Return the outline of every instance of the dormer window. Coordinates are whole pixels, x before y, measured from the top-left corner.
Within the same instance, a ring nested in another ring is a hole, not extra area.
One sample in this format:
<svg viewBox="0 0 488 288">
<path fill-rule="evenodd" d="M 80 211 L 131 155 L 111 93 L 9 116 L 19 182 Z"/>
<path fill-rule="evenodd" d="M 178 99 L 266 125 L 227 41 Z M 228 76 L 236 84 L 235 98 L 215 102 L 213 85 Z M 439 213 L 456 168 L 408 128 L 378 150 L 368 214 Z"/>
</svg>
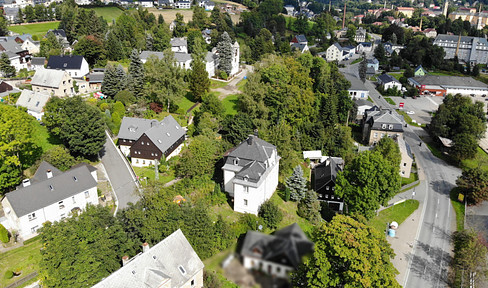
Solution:
<svg viewBox="0 0 488 288">
<path fill-rule="evenodd" d="M 67 63 L 65 63 L 64 62 L 63 67 L 67 67 Z"/>
<path fill-rule="evenodd" d="M 233 162 L 235 164 L 233 165 L 238 165 L 239 161 L 239 158 L 235 158 Z"/>
<path fill-rule="evenodd" d="M 393 130 L 393 125 L 391 123 L 389 126 L 389 130 Z"/>
<path fill-rule="evenodd" d="M 382 129 L 386 129 L 387 127 L 387 125 L 386 124 L 382 124 Z"/>
<path fill-rule="evenodd" d="M 130 127 L 129 130 L 131 132 L 135 132 L 136 129 L 134 127 Z"/>
</svg>

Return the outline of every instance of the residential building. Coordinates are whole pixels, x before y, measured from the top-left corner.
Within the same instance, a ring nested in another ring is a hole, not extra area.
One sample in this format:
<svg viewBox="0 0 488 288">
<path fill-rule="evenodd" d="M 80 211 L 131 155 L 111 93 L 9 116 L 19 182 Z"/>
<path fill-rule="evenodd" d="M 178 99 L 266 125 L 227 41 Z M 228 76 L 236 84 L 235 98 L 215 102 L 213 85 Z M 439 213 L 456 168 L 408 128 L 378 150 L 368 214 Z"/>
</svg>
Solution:
<svg viewBox="0 0 488 288">
<path fill-rule="evenodd" d="M 156 57 L 160 60 L 163 58 L 164 54 L 163 52 L 153 51 L 141 51 L 140 55 L 139 56 L 142 62 L 142 63 L 146 63 L 147 61 L 151 56 Z"/>
<path fill-rule="evenodd" d="M 363 99 L 354 100 L 357 107 L 357 115 L 356 120 L 358 121 L 362 120 L 366 110 L 371 109 L 374 105 L 373 103 L 367 100 Z"/>
<path fill-rule="evenodd" d="M 410 18 L 412 17 L 415 10 L 415 8 L 411 7 L 397 7 L 397 9 L 398 13 L 402 13 L 406 18 Z"/>
<path fill-rule="evenodd" d="M 373 44 L 370 42 L 360 42 L 356 48 L 356 53 L 360 54 L 365 53 L 367 53 L 373 51 Z"/>
<path fill-rule="evenodd" d="M 393 89 L 395 88 L 400 91 L 402 90 L 402 84 L 394 77 L 388 74 L 383 74 L 377 77 L 378 84 L 383 86 L 385 90 L 390 89 L 390 88 Z"/>
<path fill-rule="evenodd" d="M 131 259 L 126 256 L 122 257 L 123 266 L 119 269 L 92 287 L 95 288 L 111 288 L 115 287 L 122 288 L 203 288 L 203 271 L 204 265 L 180 229 L 179 229 L 152 247 L 147 243 L 143 243 L 143 251 Z"/>
<path fill-rule="evenodd" d="M 190 9 L 191 7 L 191 3 L 190 1 L 182 0 L 180 1 L 176 1 L 174 5 L 175 8 L 178 9 Z"/>
<path fill-rule="evenodd" d="M 370 67 L 374 68 L 374 69 L 376 73 L 379 69 L 379 61 L 374 57 L 372 58 L 367 59 L 367 68 L 371 68 Z"/>
<path fill-rule="evenodd" d="M 224 155 L 225 163 L 222 168 L 224 175 L 224 189 L 234 200 L 234 210 L 238 212 L 257 215 L 260 206 L 267 200 L 271 198 L 278 184 L 279 164 L 280 156 L 278 156 L 276 147 L 254 135 L 250 135 L 247 139 L 231 150 Z"/>
<path fill-rule="evenodd" d="M 291 40 L 290 45 L 292 45 L 292 43 L 304 44 L 307 45 L 308 43 L 308 41 L 305 35 L 301 34 L 302 35 L 297 35 Z"/>
<path fill-rule="evenodd" d="M 211 42 L 211 34 L 212 30 L 210 29 L 205 29 L 203 30 L 202 31 L 202 36 L 206 44 L 210 44 Z"/>
<path fill-rule="evenodd" d="M 74 90 L 71 76 L 65 71 L 48 69 L 38 69 L 32 79 L 31 83 L 33 91 L 60 97 L 67 96 L 74 96 Z"/>
<path fill-rule="evenodd" d="M 118 136 L 120 149 L 126 156 L 130 156 L 132 165 L 139 167 L 154 165 L 164 156 L 166 160 L 176 155 L 181 151 L 186 134 L 186 132 L 170 114 L 161 121 L 129 117 L 123 117 Z"/>
<path fill-rule="evenodd" d="M 390 109 L 381 109 L 374 105 L 371 109 L 366 110 L 363 119 L 363 138 L 364 142 L 371 146 L 377 144 L 381 138 L 386 137 L 394 138 L 395 137 L 403 137 L 404 128 L 403 130 L 404 123 L 403 118 L 394 112 Z"/>
<path fill-rule="evenodd" d="M 174 52 L 174 58 L 177 66 L 180 67 L 184 69 L 190 69 L 191 67 L 191 63 L 192 59 L 191 54 L 183 52 Z M 160 60 L 164 57 L 164 52 L 149 51 L 141 51 L 140 56 L 141 62 L 146 63 L 150 56 L 156 57 Z"/>
<path fill-rule="evenodd" d="M 351 83 L 351 87 L 348 90 L 349 94 L 353 100 L 362 99 L 367 99 L 369 96 L 369 90 L 367 89 L 362 81 L 354 75 L 346 73 L 344 73 L 345 78 Z"/>
<path fill-rule="evenodd" d="M 307 44 L 293 43 L 291 43 L 290 46 L 292 51 L 295 50 L 299 51 L 300 53 L 304 53 L 310 50 Z"/>
<path fill-rule="evenodd" d="M 414 75 L 417 76 L 423 76 L 429 73 L 421 66 L 423 65 L 419 65 L 414 71 Z"/>
<path fill-rule="evenodd" d="M 71 77 L 76 78 L 81 78 L 89 73 L 89 66 L 87 62 L 83 56 L 78 55 L 74 55 L 62 56 L 53 55 L 49 57 L 49 59 L 46 68 L 48 69 L 66 71 Z"/>
<path fill-rule="evenodd" d="M 19 7 L 10 7 L 4 6 L 3 9 L 4 14 L 6 19 L 11 23 L 19 23 L 20 21 L 20 19 L 18 17 L 18 15 Z"/>
<path fill-rule="evenodd" d="M 407 79 L 410 84 L 419 90 L 419 95 L 425 95 L 429 94 L 437 96 L 444 96 L 448 94 L 454 95 L 459 93 L 466 96 L 469 95 L 478 95 L 476 96 L 488 95 L 488 86 L 482 82 L 469 77 L 447 76 L 425 75 L 423 76 L 418 76 Z"/>
<path fill-rule="evenodd" d="M 46 63 L 46 58 L 44 57 L 32 57 L 31 61 L 30 62 L 30 69 L 28 70 L 32 70 L 36 71 L 40 69 L 44 69 L 45 68 L 44 66 Z"/>
<path fill-rule="evenodd" d="M 16 106 L 20 106 L 26 108 L 28 114 L 34 117 L 40 122 L 44 113 L 44 107 L 47 102 L 50 98 L 50 95 L 32 91 L 27 89 L 24 89 L 16 102 Z"/>
<path fill-rule="evenodd" d="M 0 43 L 0 53 L 6 53 L 10 60 L 12 66 L 14 66 L 17 72 L 24 68 L 28 69 L 28 63 L 30 59 L 30 55 L 28 50 L 22 48 L 21 44 L 17 43 L 14 39 L 3 39 Z"/>
<path fill-rule="evenodd" d="M 104 76 L 104 72 L 92 72 L 86 76 L 86 80 L 88 83 L 90 91 L 91 90 L 100 90 L 103 82 Z"/>
<path fill-rule="evenodd" d="M 377 71 L 372 67 L 367 67 L 366 73 L 366 77 L 369 79 L 370 79 L 374 76 L 375 76 Z"/>
<path fill-rule="evenodd" d="M 232 66 L 231 71 L 229 76 L 233 76 L 240 72 L 240 47 L 237 41 L 232 45 L 233 54 L 232 52 Z M 212 53 L 214 53 L 218 59 L 219 52 L 216 47 L 212 49 Z M 219 61 L 215 61 L 216 66 L 215 69 L 218 69 Z"/>
<path fill-rule="evenodd" d="M 392 52 L 396 52 L 396 54 L 399 54 L 401 50 L 405 48 L 405 47 L 401 45 L 395 44 L 388 42 L 387 42 L 383 44 L 385 51 L 385 52 L 387 56 L 390 56 L 394 53 Z"/>
<path fill-rule="evenodd" d="M 434 38 L 437 36 L 437 32 L 436 29 L 432 28 L 428 28 L 421 32 L 427 37 L 430 38 Z"/>
<path fill-rule="evenodd" d="M 478 30 L 479 30 L 483 29 L 487 24 L 488 26 L 488 11 L 486 11 L 476 12 L 476 9 L 472 9 L 467 11 L 459 9 L 460 10 L 449 13 L 448 18 L 452 20 L 453 21 L 459 19 L 460 17 L 462 21 L 467 21 Z"/>
<path fill-rule="evenodd" d="M 215 76 L 215 72 L 218 66 L 219 60 L 218 56 L 215 53 L 211 52 L 207 52 L 206 59 L 205 57 L 206 70 L 208 74 L 209 77 L 213 77 Z"/>
<path fill-rule="evenodd" d="M 9 99 L 9 95 L 14 93 L 18 93 L 22 91 L 14 87 L 8 83 L 4 81 L 0 80 L 0 102 L 4 102 L 5 100 L 3 99 L 7 99 L 7 102 Z"/>
<path fill-rule="evenodd" d="M 295 12 L 295 7 L 291 5 L 285 5 L 284 7 L 287 12 L 287 15 L 290 16 L 294 16 L 294 15 L 296 11 Z"/>
<path fill-rule="evenodd" d="M 64 52 L 71 52 L 71 48 L 65 32 L 63 29 L 53 29 L 48 31 L 45 36 L 46 38 L 49 33 L 53 33 L 56 37 L 60 43 L 63 48 Z"/>
<path fill-rule="evenodd" d="M 33 41 L 32 38 L 28 37 L 21 43 L 21 47 L 23 50 L 27 50 L 29 54 L 36 54 L 40 52 L 40 41 Z"/>
<path fill-rule="evenodd" d="M 440 46 L 444 49 L 445 53 L 444 59 L 453 59 L 456 55 L 459 60 L 472 65 L 481 64 L 487 64 L 488 60 L 488 41 L 484 38 L 465 36 L 448 35 L 444 34 L 438 34 L 434 41 L 434 45 Z"/>
<path fill-rule="evenodd" d="M 137 4 L 140 5 L 145 8 L 152 8 L 154 5 L 154 1 L 152 0 L 137 0 Z"/>
<path fill-rule="evenodd" d="M 206 11 L 212 11 L 214 9 L 215 5 L 215 3 L 211 1 L 205 0 L 199 0 L 197 3 L 197 4 L 199 7 L 203 7 Z"/>
<path fill-rule="evenodd" d="M 180 38 L 172 38 L 170 41 L 171 49 L 173 52 L 180 53 L 188 53 L 188 48 L 187 39 L 182 37 Z"/>
<path fill-rule="evenodd" d="M 326 60 L 330 62 L 331 61 L 342 61 L 343 57 L 342 59 L 343 50 L 341 46 L 337 42 L 327 48 L 326 53 Z"/>
<path fill-rule="evenodd" d="M 303 257 L 313 252 L 314 243 L 308 239 L 296 222 L 282 229 L 277 231 L 272 235 L 265 234 L 257 231 L 248 231 L 244 239 L 240 253 L 244 267 L 249 270 L 257 270 L 274 277 L 285 279 L 289 278 L 289 273 L 296 270 L 302 262 Z"/>
<path fill-rule="evenodd" d="M 311 184 L 312 188 L 317 194 L 319 200 L 327 202 L 330 209 L 338 212 L 342 213 L 344 207 L 344 203 L 343 199 L 335 195 L 335 183 L 338 172 L 343 171 L 344 167 L 344 160 L 339 157 L 327 157 L 324 161 L 312 168 L 312 175 Z"/>
<path fill-rule="evenodd" d="M 6 194 L 1 203 L 10 227 L 10 229 L 16 230 L 24 240 L 36 235 L 38 230 L 47 221 L 53 222 L 62 220 L 70 216 L 72 212 L 81 211 L 89 204 L 96 205 L 98 204 L 96 168 L 85 163 L 77 165 L 65 172 L 62 172 L 58 169 L 45 161 L 40 164 L 33 178 L 23 180 L 22 185 L 15 190 Z"/>
<path fill-rule="evenodd" d="M 365 42 L 367 37 L 367 33 L 365 29 L 361 27 L 357 29 L 356 32 L 354 39 L 355 42 Z"/>
<path fill-rule="evenodd" d="M 399 147 L 400 152 L 401 156 L 400 171 L 400 176 L 405 178 L 409 178 L 411 173 L 411 170 L 413 162 L 413 157 L 410 146 L 406 143 L 402 137 L 396 137 L 396 141 Z"/>
</svg>

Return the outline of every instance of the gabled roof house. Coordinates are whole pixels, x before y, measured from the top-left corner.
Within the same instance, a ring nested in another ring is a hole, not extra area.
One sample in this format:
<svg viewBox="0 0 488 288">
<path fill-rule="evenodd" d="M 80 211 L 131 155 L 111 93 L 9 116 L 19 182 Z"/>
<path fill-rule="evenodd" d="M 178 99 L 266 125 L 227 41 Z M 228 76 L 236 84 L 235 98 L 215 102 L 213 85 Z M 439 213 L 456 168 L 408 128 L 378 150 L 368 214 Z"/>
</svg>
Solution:
<svg viewBox="0 0 488 288">
<path fill-rule="evenodd" d="M 254 135 L 250 135 L 249 137 L 224 155 L 225 163 L 222 169 L 224 173 L 224 188 L 234 200 L 234 210 L 243 213 L 249 213 L 257 215 L 260 205 L 270 198 L 273 194 L 278 184 L 278 177 L 280 156 L 278 156 L 276 147 Z"/>
<path fill-rule="evenodd" d="M 74 96 L 74 90 L 71 76 L 65 71 L 58 70 L 46 69 L 41 68 L 37 70 L 31 82 L 32 88 L 33 91 L 60 97 L 67 96 Z"/>
<path fill-rule="evenodd" d="M 366 110 L 363 119 L 363 139 L 369 146 L 374 145 L 378 143 L 382 137 L 402 137 L 404 131 L 403 127 L 404 125 L 404 121 L 402 117 L 395 112 L 390 109 L 381 109 L 374 105 L 371 109 Z"/>
<path fill-rule="evenodd" d="M 11 229 L 18 231 L 19 235 L 25 239 L 36 235 L 39 228 L 47 221 L 59 221 L 69 216 L 71 212 L 83 210 L 88 204 L 96 205 L 98 204 L 96 168 L 85 163 L 76 165 L 67 171 L 63 172 L 46 162 L 42 162 L 36 172 L 33 178 L 23 180 L 22 185 L 15 190 L 6 194 L 1 203 Z"/>
<path fill-rule="evenodd" d="M 314 243 L 309 240 L 296 222 L 284 228 L 277 231 L 272 235 L 270 235 L 255 231 L 248 231 L 244 239 L 240 253 L 241 255 L 244 267 L 251 270 L 259 270 L 272 276 L 287 279 L 290 272 L 296 270 L 301 263 L 304 256 L 313 253 Z"/>
<path fill-rule="evenodd" d="M 118 136 L 119 140 L 119 147 L 124 154 L 131 157 L 132 166 L 144 166 L 155 165 L 163 156 L 168 159 L 176 155 L 180 152 L 187 133 L 170 114 L 161 121 L 149 119 L 145 119 L 129 117 L 123 117 Z"/>
<path fill-rule="evenodd" d="M 121 288 L 203 288 L 203 271 L 204 265 L 180 229 L 179 229 L 151 248 L 146 242 L 143 246 L 143 251 L 131 259 L 123 258 L 123 267 L 116 271 L 92 287 L 95 288 L 110 288 L 114 287 Z"/>
<path fill-rule="evenodd" d="M 313 168 L 312 172 L 312 176 L 311 185 L 313 190 L 317 193 L 319 200 L 327 202 L 329 206 L 332 210 L 342 212 L 344 204 L 343 199 L 337 197 L 334 193 L 335 189 L 335 185 L 337 173 L 344 169 L 344 160 L 339 157 L 328 157 L 327 159 Z"/>
<path fill-rule="evenodd" d="M 24 89 L 21 94 L 16 103 L 16 105 L 26 108 L 28 114 L 33 116 L 40 122 L 44 113 L 44 107 L 51 96 L 49 94 L 45 94 L 26 89 Z"/>
<path fill-rule="evenodd" d="M 78 55 L 58 56 L 55 55 L 51 56 L 50 55 L 46 68 L 49 69 L 65 71 L 72 77 L 77 78 L 81 78 L 89 73 L 89 66 L 87 62 L 83 56 Z"/>
</svg>

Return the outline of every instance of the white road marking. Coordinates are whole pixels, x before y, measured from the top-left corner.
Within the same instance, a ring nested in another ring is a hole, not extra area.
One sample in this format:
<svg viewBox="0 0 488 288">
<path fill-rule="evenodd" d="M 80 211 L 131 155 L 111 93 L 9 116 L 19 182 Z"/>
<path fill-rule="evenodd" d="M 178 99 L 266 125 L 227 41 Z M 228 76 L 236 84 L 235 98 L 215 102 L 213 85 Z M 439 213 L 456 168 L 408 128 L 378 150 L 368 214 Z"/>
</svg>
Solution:
<svg viewBox="0 0 488 288">
<path fill-rule="evenodd" d="M 427 99 L 431 102 L 437 107 L 440 105 L 438 104 L 429 97 L 426 97 L 426 99 Z"/>
</svg>

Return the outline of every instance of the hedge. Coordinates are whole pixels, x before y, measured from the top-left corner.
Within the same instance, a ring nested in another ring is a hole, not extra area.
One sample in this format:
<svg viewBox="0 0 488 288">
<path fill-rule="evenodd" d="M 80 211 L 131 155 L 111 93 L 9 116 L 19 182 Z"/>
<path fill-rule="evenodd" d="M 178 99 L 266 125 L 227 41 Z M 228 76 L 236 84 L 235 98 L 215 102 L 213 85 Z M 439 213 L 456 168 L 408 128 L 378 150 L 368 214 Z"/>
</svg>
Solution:
<svg viewBox="0 0 488 288">
<path fill-rule="evenodd" d="M 7 229 L 1 224 L 0 225 L 0 241 L 4 243 L 8 243 L 9 241 L 9 233 Z"/>
</svg>

